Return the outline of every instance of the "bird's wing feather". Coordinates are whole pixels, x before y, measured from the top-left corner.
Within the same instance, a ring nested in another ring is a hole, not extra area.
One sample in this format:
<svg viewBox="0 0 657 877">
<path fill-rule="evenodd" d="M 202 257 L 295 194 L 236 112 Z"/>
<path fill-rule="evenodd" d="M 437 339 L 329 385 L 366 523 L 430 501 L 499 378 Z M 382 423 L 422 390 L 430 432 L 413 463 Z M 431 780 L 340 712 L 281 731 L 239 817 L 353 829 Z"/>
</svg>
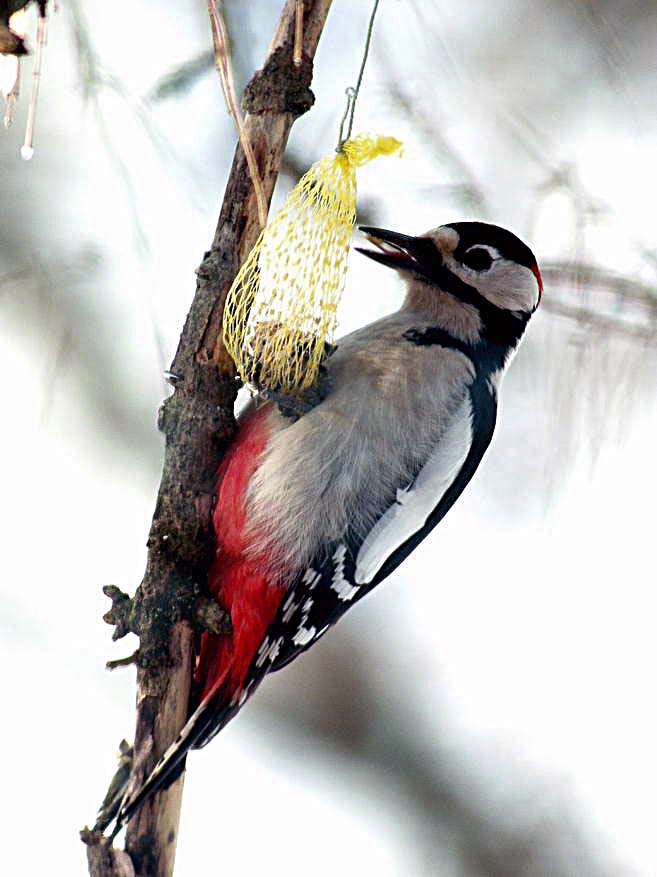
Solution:
<svg viewBox="0 0 657 877">
<path fill-rule="evenodd" d="M 470 398 L 466 397 L 441 436 L 439 441 L 412 483 L 403 489 L 398 489 L 395 501 L 378 520 L 359 547 L 356 557 L 355 583 L 362 585 L 371 582 L 383 564 L 402 545 L 424 527 L 427 520 L 459 473 L 472 443 L 472 416 Z"/>
<path fill-rule="evenodd" d="M 376 585 L 396 569 L 399 565 L 420 543 L 443 518 L 452 507 L 472 478 L 490 444 L 495 428 L 497 413 L 497 393 L 495 387 L 486 379 L 478 377 L 469 388 L 469 397 L 471 412 L 470 444 L 462 463 L 451 482 L 429 514 L 423 526 L 417 530 L 395 549 L 381 566 L 371 582 L 371 586 Z"/>
<path fill-rule="evenodd" d="M 308 648 L 354 604 L 394 570 L 445 516 L 471 479 L 491 441 L 495 425 L 497 407 L 495 391 L 487 381 L 476 380 L 469 389 L 468 395 L 435 449 L 410 486 L 400 489 L 395 502 L 378 520 L 363 540 L 346 539 L 333 545 L 300 576 L 291 588 L 268 632 L 269 642 L 276 643 L 275 654 L 270 661 L 270 670 L 279 670 Z"/>
<path fill-rule="evenodd" d="M 488 381 L 478 378 L 469 387 L 465 398 L 431 454 L 410 485 L 401 485 L 396 500 L 379 518 L 363 539 L 349 536 L 326 547 L 291 585 L 248 671 L 241 690 L 236 693 L 233 702 L 214 713 L 209 709 L 209 720 L 201 732 L 194 735 L 193 748 L 205 746 L 255 691 L 266 674 L 284 667 L 318 640 L 350 608 L 393 571 L 431 531 L 451 508 L 473 476 L 491 440 L 495 424 L 497 407 L 495 390 Z"/>
</svg>

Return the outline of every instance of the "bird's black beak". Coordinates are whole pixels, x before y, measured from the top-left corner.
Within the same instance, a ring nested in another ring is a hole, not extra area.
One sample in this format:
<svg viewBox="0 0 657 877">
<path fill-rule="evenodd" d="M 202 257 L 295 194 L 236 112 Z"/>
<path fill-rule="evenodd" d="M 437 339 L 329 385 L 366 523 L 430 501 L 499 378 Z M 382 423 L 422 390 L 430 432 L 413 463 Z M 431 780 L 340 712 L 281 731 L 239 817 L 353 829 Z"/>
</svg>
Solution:
<svg viewBox="0 0 657 877">
<path fill-rule="evenodd" d="M 439 253 L 433 242 L 426 238 L 415 237 L 380 228 L 360 226 L 359 230 L 364 233 L 368 241 L 378 249 L 373 250 L 356 247 L 357 251 L 382 264 L 398 270 L 408 270 L 426 274 L 429 268 L 435 268 L 440 259 Z"/>
</svg>

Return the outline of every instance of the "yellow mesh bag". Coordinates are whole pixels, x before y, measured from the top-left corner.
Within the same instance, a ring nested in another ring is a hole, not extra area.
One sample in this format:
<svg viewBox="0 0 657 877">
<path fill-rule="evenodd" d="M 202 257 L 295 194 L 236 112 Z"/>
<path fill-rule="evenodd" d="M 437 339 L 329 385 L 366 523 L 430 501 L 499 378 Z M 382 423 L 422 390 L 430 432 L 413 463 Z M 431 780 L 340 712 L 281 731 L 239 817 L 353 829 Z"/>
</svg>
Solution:
<svg viewBox="0 0 657 877">
<path fill-rule="evenodd" d="M 312 386 L 317 380 L 326 342 L 330 341 L 335 328 L 337 307 L 344 287 L 350 239 L 356 216 L 356 169 L 377 156 L 396 153 L 402 146 L 395 138 L 360 135 L 344 143 L 341 151 L 314 164 L 291 192 L 282 208 L 262 232 L 236 277 L 227 297 L 223 320 L 224 342 L 243 380 L 261 389 L 292 395 Z"/>
</svg>

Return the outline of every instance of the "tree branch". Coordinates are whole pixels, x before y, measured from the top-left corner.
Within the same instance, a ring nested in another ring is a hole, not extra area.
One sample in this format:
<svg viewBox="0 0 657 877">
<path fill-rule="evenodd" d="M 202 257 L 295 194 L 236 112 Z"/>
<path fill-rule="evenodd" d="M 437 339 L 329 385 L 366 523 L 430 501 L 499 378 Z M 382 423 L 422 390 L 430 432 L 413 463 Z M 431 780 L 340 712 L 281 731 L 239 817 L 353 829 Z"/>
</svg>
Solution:
<svg viewBox="0 0 657 877">
<path fill-rule="evenodd" d="M 135 790 L 175 738 L 186 720 L 193 662 L 193 619 L 196 600 L 203 588 L 213 553 L 212 512 L 216 471 L 234 430 L 233 405 L 237 387 L 233 365 L 222 343 L 221 330 L 224 300 L 239 266 L 252 247 L 260 230 L 256 199 L 242 148 L 237 146 L 214 239 L 197 272 L 197 288 L 171 368 L 175 390 L 162 406 L 158 423 L 166 438 L 163 472 L 148 542 L 148 559 L 144 578 L 135 596 L 131 617 L 137 620 L 139 635 L 137 713 L 133 768 L 128 789 Z M 312 76 L 312 61 L 332 0 L 305 0 L 302 64 L 294 65 L 295 0 L 287 0 L 271 44 L 265 67 L 254 76 L 247 89 L 245 129 L 252 145 L 265 196 L 269 204 L 290 130 L 295 118 L 310 108 L 314 99 L 309 88 Z M 182 794 L 182 778 L 147 801 L 128 824 L 126 847 L 136 877 L 168 877 L 172 875 Z M 83 838 L 88 845 L 89 873 L 101 877 L 125 873 L 123 853 L 111 849 L 98 833 L 89 833 Z"/>
</svg>

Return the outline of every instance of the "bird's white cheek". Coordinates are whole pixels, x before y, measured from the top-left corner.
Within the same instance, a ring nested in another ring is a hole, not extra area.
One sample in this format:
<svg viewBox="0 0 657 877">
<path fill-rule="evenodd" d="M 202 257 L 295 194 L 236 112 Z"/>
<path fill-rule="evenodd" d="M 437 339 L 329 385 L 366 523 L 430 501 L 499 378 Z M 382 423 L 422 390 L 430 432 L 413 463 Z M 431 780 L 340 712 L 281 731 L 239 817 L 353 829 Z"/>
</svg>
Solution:
<svg viewBox="0 0 657 877">
<path fill-rule="evenodd" d="M 498 307 L 510 310 L 532 311 L 538 303 L 539 291 L 535 276 L 531 270 L 520 265 L 508 264 L 497 264 L 477 281 L 472 282 L 483 296 Z"/>
</svg>

